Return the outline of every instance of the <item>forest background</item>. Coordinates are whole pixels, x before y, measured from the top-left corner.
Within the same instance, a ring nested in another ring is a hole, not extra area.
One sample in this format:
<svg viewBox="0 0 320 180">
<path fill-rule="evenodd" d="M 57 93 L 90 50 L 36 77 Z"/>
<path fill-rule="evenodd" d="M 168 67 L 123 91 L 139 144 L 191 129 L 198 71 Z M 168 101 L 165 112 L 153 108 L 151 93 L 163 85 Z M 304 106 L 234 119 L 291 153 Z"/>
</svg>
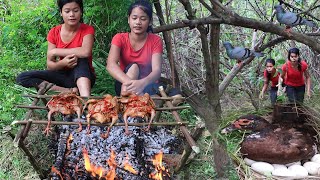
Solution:
<svg viewBox="0 0 320 180">
<path fill-rule="evenodd" d="M 182 89 L 185 97 L 187 97 L 186 104 L 193 107 L 187 110 L 179 111 L 182 118 L 193 124 L 205 121 L 206 129 L 198 142 L 202 151 L 182 170 L 181 177 L 213 179 L 220 175 L 215 170 L 215 162 L 214 155 L 220 145 L 233 159 L 238 150 L 240 134 L 230 139 L 219 134 L 219 129 L 240 115 L 247 113 L 265 114 L 271 111 L 268 96 L 263 100 L 258 100 L 258 95 L 262 87 L 263 81 L 262 73 L 264 68 L 264 62 L 266 58 L 275 58 L 278 67 L 285 62 L 288 49 L 294 46 L 300 48 L 302 57 L 308 62 L 312 80 L 312 99 L 306 101 L 306 104 L 315 107 L 319 106 L 320 59 L 318 55 L 320 51 L 319 42 L 320 32 L 312 33 L 311 29 L 303 26 L 294 28 L 293 38 L 283 33 L 284 27 L 278 24 L 273 14 L 273 6 L 282 2 L 287 10 L 293 11 L 319 24 L 319 10 L 320 2 L 316 0 L 307 1 L 303 0 L 278 1 L 272 0 L 240 0 L 218 1 L 160 0 L 161 8 L 156 5 L 154 10 L 154 23 L 155 31 L 165 39 L 164 67 L 163 76 Z M 47 48 L 46 35 L 51 28 L 61 22 L 58 9 L 54 0 L 0 0 L 0 133 L 0 179 L 38 179 L 37 174 L 21 151 L 13 146 L 10 134 L 15 134 L 19 127 L 10 126 L 11 122 L 23 119 L 26 110 L 14 107 L 18 104 L 31 104 L 32 100 L 21 96 L 23 94 L 36 94 L 36 90 L 24 88 L 15 84 L 15 77 L 22 71 L 46 68 L 46 52 Z M 93 25 L 96 31 L 94 50 L 94 65 L 97 75 L 97 81 L 93 89 L 93 95 L 114 94 L 113 85 L 113 80 L 106 71 L 105 67 L 111 40 L 115 33 L 128 30 L 126 13 L 131 0 L 85 0 L 84 22 Z M 49 139 L 41 133 L 42 128 L 34 127 L 26 143 L 45 170 L 50 168 L 48 150 L 47 146 Z M 237 67 L 235 61 L 229 59 L 222 45 L 226 41 L 230 41 L 233 45 L 259 49 L 266 53 L 263 58 L 257 58 L 246 61 L 242 67 Z M 231 179 L 238 179 L 237 173 L 230 166 L 224 175 Z M 38 112 L 38 116 L 45 117 L 44 113 Z M 157 5 L 159 1 L 154 0 Z M 285 97 L 281 97 L 284 102 Z"/>
</svg>

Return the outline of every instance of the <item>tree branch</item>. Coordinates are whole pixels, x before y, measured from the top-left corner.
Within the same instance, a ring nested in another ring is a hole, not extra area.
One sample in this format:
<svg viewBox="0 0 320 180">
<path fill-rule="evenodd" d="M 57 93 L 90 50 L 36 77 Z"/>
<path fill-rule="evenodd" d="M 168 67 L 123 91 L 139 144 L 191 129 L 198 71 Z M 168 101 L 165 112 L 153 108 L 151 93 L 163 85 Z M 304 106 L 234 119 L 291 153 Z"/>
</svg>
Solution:
<svg viewBox="0 0 320 180">
<path fill-rule="evenodd" d="M 250 18 L 242 17 L 238 15 L 233 15 L 235 16 L 225 17 L 221 19 L 217 18 L 215 18 L 210 16 L 205 18 L 201 18 L 192 20 L 185 20 L 182 22 L 180 22 L 173 24 L 168 25 L 163 27 L 155 28 L 156 33 L 157 32 L 170 30 L 178 28 L 187 27 L 195 27 L 202 24 L 227 24 L 236 26 L 249 28 L 253 29 L 257 29 L 262 31 L 271 33 L 276 34 L 285 38 L 288 39 L 294 40 L 304 44 L 308 46 L 315 51 L 320 54 L 320 43 L 316 39 L 305 34 L 303 34 L 293 31 L 291 32 L 292 36 L 290 36 L 284 31 L 285 29 L 284 27 L 277 25 L 274 24 L 270 22 L 264 22 L 255 20 Z"/>
<path fill-rule="evenodd" d="M 172 44 L 172 40 L 171 36 L 170 31 L 163 31 L 163 38 L 164 36 L 165 45 L 168 56 L 169 61 L 171 69 L 171 73 L 172 83 L 173 87 L 177 87 L 179 80 L 176 69 L 174 61 L 173 50 Z M 165 25 L 165 23 L 162 9 L 159 0 L 154 0 L 154 4 L 156 11 L 158 17 L 160 22 L 160 25 Z"/>
</svg>

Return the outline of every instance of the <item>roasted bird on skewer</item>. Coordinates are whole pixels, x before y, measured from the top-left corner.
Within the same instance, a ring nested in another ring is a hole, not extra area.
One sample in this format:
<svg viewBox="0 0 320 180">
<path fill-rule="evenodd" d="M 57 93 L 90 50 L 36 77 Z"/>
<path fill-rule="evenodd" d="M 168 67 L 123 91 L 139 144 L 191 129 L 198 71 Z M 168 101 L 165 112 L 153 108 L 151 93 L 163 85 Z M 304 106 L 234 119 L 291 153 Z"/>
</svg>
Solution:
<svg viewBox="0 0 320 180">
<path fill-rule="evenodd" d="M 83 103 L 83 99 L 72 92 L 63 92 L 57 95 L 54 95 L 46 105 L 49 110 L 48 115 L 48 124 L 45 130 L 46 135 L 48 135 L 50 131 L 50 126 L 52 114 L 59 112 L 64 115 L 78 114 L 77 115 L 79 120 L 82 112 Z M 82 128 L 80 121 L 79 124 L 79 130 L 83 129 Z"/>
<path fill-rule="evenodd" d="M 146 118 L 147 122 L 150 117 L 150 119 L 149 124 L 146 130 L 148 131 L 152 122 L 153 118 L 154 118 L 156 113 L 155 108 L 155 104 L 148 93 L 143 94 L 145 95 L 139 96 L 135 94 L 129 94 L 128 96 L 124 96 L 120 98 L 121 105 L 121 109 L 123 113 L 123 116 L 125 124 L 125 131 L 126 135 L 129 135 L 127 118 L 130 117 L 137 117 Z"/>
<path fill-rule="evenodd" d="M 88 113 L 86 117 L 88 122 L 87 132 L 90 133 L 90 124 L 91 118 L 95 119 L 96 122 L 102 123 L 106 123 L 111 122 L 109 126 L 105 135 L 102 135 L 103 138 L 107 138 L 109 134 L 111 128 L 118 119 L 118 115 L 119 107 L 117 97 L 112 97 L 112 96 L 108 94 L 106 95 L 105 95 L 104 99 L 90 99 L 87 101 L 84 110 L 87 106 L 88 112 Z"/>
</svg>

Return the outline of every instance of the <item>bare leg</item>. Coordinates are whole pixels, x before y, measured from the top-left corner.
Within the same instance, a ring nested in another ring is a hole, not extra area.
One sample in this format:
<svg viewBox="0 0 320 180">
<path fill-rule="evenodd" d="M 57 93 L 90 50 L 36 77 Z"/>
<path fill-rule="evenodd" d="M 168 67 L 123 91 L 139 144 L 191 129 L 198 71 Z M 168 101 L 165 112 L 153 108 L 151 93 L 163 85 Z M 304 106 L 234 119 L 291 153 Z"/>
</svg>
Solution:
<svg viewBox="0 0 320 180">
<path fill-rule="evenodd" d="M 133 64 L 128 70 L 126 74 L 131 80 L 137 80 L 139 76 L 140 71 L 138 66 L 137 64 Z M 128 92 L 126 92 L 126 88 L 127 90 L 126 86 L 122 85 L 121 90 L 121 94 L 128 94 Z"/>
<path fill-rule="evenodd" d="M 154 118 L 156 113 L 155 110 L 152 109 L 151 111 L 151 115 L 149 123 L 147 128 L 146 131 L 149 131 L 150 129 L 151 124 Z"/>
<path fill-rule="evenodd" d="M 86 118 L 87 118 L 88 125 L 87 126 L 87 134 L 88 134 L 92 133 L 90 131 L 90 120 L 91 116 L 88 114 Z"/>
<path fill-rule="evenodd" d="M 125 134 L 127 135 L 131 134 L 130 133 L 128 129 L 128 123 L 127 119 L 128 117 L 126 113 L 124 113 L 123 117 L 125 125 Z"/>
<path fill-rule="evenodd" d="M 112 118 L 112 121 L 108 128 L 106 133 L 105 134 L 104 136 L 103 134 L 103 138 L 107 138 L 109 135 L 110 131 L 112 127 L 116 122 L 118 119 L 118 117 L 114 118 Z"/>
<path fill-rule="evenodd" d="M 77 86 L 79 90 L 80 96 L 85 96 L 87 97 L 91 95 L 91 83 L 90 79 L 89 79 L 85 77 L 81 77 L 77 79 Z"/>
<path fill-rule="evenodd" d="M 183 102 L 183 100 L 182 98 L 181 100 L 182 96 L 181 94 L 178 94 L 171 97 L 174 98 L 172 101 L 173 106 L 176 106 Z"/>
<path fill-rule="evenodd" d="M 45 128 L 44 132 L 46 135 L 47 136 L 48 136 L 51 130 L 50 126 L 51 122 L 51 117 L 54 112 L 55 111 L 49 111 L 47 115 L 48 121 L 48 123 L 46 129 Z"/>
<path fill-rule="evenodd" d="M 78 119 L 79 129 L 78 127 L 78 132 L 81 132 L 82 130 L 82 126 L 80 117 L 81 115 L 81 108 L 77 108 L 76 110 L 78 118 L 77 121 Z"/>
</svg>

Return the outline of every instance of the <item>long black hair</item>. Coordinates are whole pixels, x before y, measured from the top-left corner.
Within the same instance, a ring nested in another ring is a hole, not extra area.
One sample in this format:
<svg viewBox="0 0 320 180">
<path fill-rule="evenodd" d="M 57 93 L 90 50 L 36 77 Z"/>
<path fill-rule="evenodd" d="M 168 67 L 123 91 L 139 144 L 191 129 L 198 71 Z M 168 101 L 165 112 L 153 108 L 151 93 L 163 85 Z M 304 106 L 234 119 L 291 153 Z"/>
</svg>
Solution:
<svg viewBox="0 0 320 180">
<path fill-rule="evenodd" d="M 84 10 L 83 5 L 83 1 L 81 0 L 57 0 L 57 4 L 59 8 L 59 12 L 62 13 L 62 9 L 65 4 L 74 2 L 78 4 L 80 8 L 81 12 L 81 17 L 80 22 L 83 22 L 83 16 L 82 18 Z M 63 19 L 62 22 L 63 24 Z"/>
<path fill-rule="evenodd" d="M 136 1 L 130 5 L 129 9 L 128 10 L 128 16 L 130 16 L 132 12 L 133 9 L 137 7 L 141 8 L 148 16 L 151 23 L 152 21 L 152 7 L 151 3 L 147 0 L 138 0 Z M 147 30 L 147 32 L 153 32 L 152 26 L 150 24 Z"/>
<path fill-rule="evenodd" d="M 288 55 L 288 60 L 290 60 L 290 56 L 292 52 L 293 53 L 299 56 L 298 61 L 298 70 L 301 71 L 302 70 L 301 65 L 301 63 L 300 52 L 298 48 L 291 48 L 290 50 L 289 48 Z"/>
<path fill-rule="evenodd" d="M 266 67 L 267 63 L 269 63 L 273 64 L 274 67 L 275 64 L 275 60 L 271 58 L 267 59 L 266 58 L 265 65 Z M 270 73 L 267 71 L 266 70 L 267 74 L 267 81 L 269 82 L 271 78 L 271 73 Z"/>
</svg>

